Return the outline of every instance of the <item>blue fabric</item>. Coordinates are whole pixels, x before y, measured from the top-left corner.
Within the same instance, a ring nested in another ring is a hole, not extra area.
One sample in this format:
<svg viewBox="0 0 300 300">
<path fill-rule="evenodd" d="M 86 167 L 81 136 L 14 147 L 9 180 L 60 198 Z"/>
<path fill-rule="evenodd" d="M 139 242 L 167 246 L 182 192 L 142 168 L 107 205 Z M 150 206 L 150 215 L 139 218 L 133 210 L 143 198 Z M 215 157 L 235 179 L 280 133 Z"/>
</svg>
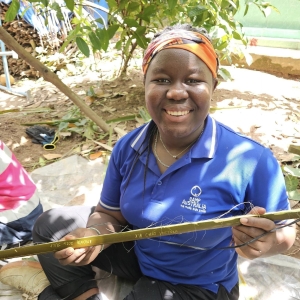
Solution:
<svg viewBox="0 0 300 300">
<path fill-rule="evenodd" d="M 102 19 L 103 22 L 106 26 L 108 23 L 108 17 L 107 13 L 99 9 L 94 8 L 92 9 L 87 6 L 84 6 L 84 7 L 90 14 L 94 19 Z M 99 0 L 90 0 L 90 2 L 92 2 L 103 7 L 107 9 L 109 8 L 107 2 L 103 0 L 97 1 Z M 97 25 L 99 28 L 103 28 L 103 26 L 101 23 L 97 23 Z"/>
<path fill-rule="evenodd" d="M 19 219 L 8 223 L 0 223 L 0 245 L 7 244 L 12 244 L 19 243 L 23 241 L 28 241 L 32 240 L 32 231 L 34 224 L 36 220 L 43 212 L 43 208 L 40 202 L 39 205 L 29 214 L 25 217 Z"/>
<path fill-rule="evenodd" d="M 41 35 L 47 34 L 48 32 L 47 28 L 45 24 L 45 18 L 42 16 L 37 17 L 35 13 L 31 3 L 27 1 L 26 2 L 21 0 L 20 1 L 20 8 L 18 14 L 21 17 L 29 24 L 33 26 Z M 108 25 L 107 24 L 107 13 L 103 12 L 104 11 L 97 9 L 93 9 L 91 12 L 90 9 L 86 6 L 83 8 L 90 12 L 91 15 L 96 19 L 102 17 L 104 21 L 104 24 Z M 104 0 L 90 0 L 91 2 L 96 3 L 96 4 L 108 9 L 108 5 L 106 1 Z M 0 2 L 2 2 L 8 5 L 10 4 L 12 0 L 0 0 Z M 55 29 L 57 33 L 60 29 L 60 24 L 55 24 L 57 25 Z M 98 27 L 102 28 L 104 26 L 98 23 Z M 71 16 L 72 15 L 70 11 L 70 18 Z"/>
<path fill-rule="evenodd" d="M 161 174 L 152 151 L 148 158 L 148 168 L 145 176 L 145 168 L 147 160 L 147 151 L 141 154 L 132 170 L 136 151 L 142 152 L 141 143 L 147 136 L 149 124 L 133 131 L 118 141 L 113 150 L 102 189 L 100 204 L 109 209 L 120 210 L 127 221 L 133 225 L 134 229 L 187 222 L 192 222 L 216 218 L 223 216 L 243 215 L 249 212 L 251 206 L 263 206 L 268 211 L 289 209 L 283 176 L 278 163 L 269 149 L 246 137 L 239 134 L 208 116 L 205 131 L 197 143 L 182 157 Z M 234 249 L 219 250 L 220 248 L 230 246 L 232 238 L 231 227 L 212 230 L 195 232 L 136 241 L 135 249 L 143 274 L 175 284 L 190 284 L 200 286 L 216 293 L 221 283 L 229 292 L 239 280 L 236 265 L 237 255 Z M 189 247 L 205 248 L 210 250 L 200 250 Z M 125 188 L 129 176 L 129 185 Z"/>
</svg>

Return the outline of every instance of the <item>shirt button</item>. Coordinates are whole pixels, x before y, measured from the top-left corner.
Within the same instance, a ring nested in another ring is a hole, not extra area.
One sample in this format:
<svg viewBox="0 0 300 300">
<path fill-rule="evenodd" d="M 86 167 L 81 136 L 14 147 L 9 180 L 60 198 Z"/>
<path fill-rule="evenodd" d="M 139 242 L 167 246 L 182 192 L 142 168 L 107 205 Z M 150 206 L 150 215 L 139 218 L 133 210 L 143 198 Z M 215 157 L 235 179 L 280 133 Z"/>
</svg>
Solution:
<svg viewBox="0 0 300 300">
<path fill-rule="evenodd" d="M 157 184 L 158 185 L 162 185 L 162 181 L 158 181 Z"/>
</svg>

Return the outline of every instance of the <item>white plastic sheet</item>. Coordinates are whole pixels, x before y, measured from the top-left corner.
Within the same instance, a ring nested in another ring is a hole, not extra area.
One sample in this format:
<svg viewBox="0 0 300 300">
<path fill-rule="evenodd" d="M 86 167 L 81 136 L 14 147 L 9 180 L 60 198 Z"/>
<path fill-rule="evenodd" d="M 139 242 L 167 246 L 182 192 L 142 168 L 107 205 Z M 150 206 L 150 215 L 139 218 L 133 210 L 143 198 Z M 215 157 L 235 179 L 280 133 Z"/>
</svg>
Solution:
<svg viewBox="0 0 300 300">
<path fill-rule="evenodd" d="M 277 255 L 266 258 L 260 258 L 253 260 L 247 260 L 240 257 L 238 261 L 240 279 L 240 300 L 291 300 L 300 299 L 300 260 L 284 255 Z"/>
<path fill-rule="evenodd" d="M 105 176 L 106 166 L 101 158 L 93 161 L 89 161 L 81 156 L 74 155 L 48 165 L 37 169 L 30 174 L 37 186 L 41 201 L 45 210 L 60 206 L 83 205 L 97 205 L 99 201 L 103 181 Z"/>
</svg>

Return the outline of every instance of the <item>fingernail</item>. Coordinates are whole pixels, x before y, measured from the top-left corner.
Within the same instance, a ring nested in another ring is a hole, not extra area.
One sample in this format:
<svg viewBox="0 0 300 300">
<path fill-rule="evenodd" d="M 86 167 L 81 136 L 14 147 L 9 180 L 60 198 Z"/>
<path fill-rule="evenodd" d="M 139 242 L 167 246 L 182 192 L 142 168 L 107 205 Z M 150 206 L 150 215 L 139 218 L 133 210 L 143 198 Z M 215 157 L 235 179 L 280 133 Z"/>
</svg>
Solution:
<svg viewBox="0 0 300 300">
<path fill-rule="evenodd" d="M 248 223 L 248 219 L 246 218 L 241 218 L 240 221 L 242 223 Z"/>
<path fill-rule="evenodd" d="M 66 252 L 67 255 L 72 255 L 73 254 L 73 250 L 71 249 L 67 249 Z"/>
</svg>

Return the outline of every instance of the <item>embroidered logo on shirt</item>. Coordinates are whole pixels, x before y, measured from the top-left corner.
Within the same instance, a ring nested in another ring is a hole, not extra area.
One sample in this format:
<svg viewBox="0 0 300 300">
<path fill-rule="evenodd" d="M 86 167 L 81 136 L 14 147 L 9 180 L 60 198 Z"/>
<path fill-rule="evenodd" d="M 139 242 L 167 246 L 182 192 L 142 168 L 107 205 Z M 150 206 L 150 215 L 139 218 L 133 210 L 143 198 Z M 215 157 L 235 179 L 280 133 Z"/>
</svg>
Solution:
<svg viewBox="0 0 300 300">
<path fill-rule="evenodd" d="M 184 208 L 198 212 L 205 213 L 206 213 L 206 205 L 201 203 L 200 204 L 201 200 L 199 197 L 201 195 L 202 191 L 200 187 L 198 186 L 193 186 L 191 190 L 191 195 L 188 200 L 184 199 L 181 204 L 181 207 Z"/>
</svg>

